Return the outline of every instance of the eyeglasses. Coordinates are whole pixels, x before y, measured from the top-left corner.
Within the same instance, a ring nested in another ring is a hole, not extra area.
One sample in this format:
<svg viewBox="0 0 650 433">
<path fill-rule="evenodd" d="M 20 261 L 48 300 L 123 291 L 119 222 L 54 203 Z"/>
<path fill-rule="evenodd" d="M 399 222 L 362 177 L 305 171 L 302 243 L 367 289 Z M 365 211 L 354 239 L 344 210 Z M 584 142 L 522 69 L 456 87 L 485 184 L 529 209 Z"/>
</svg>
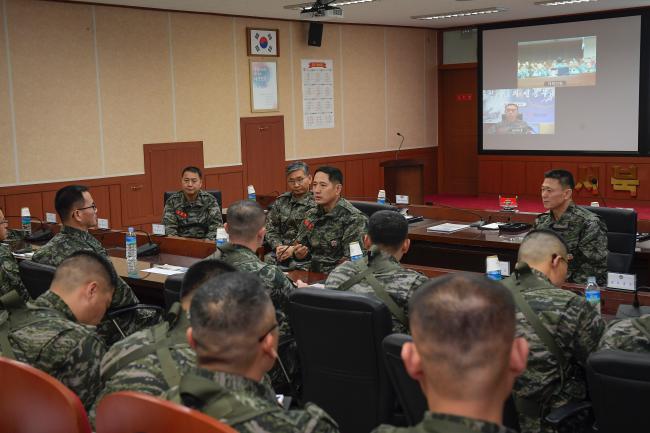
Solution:
<svg viewBox="0 0 650 433">
<path fill-rule="evenodd" d="M 97 207 L 95 203 L 94 202 L 89 206 L 85 207 L 76 209 L 78 211 L 86 210 L 87 209 L 91 209 L 91 208 L 96 211 L 97 209 Z"/>
<path fill-rule="evenodd" d="M 290 184 L 299 184 L 303 182 L 304 182 L 305 178 L 304 177 L 302 178 L 293 179 L 289 179 L 286 181 Z"/>
<path fill-rule="evenodd" d="M 267 335 L 277 328 L 279 327 L 278 323 L 275 323 L 271 328 L 260 337 L 258 338 L 258 342 L 260 342 L 260 343 L 265 339 Z"/>
</svg>

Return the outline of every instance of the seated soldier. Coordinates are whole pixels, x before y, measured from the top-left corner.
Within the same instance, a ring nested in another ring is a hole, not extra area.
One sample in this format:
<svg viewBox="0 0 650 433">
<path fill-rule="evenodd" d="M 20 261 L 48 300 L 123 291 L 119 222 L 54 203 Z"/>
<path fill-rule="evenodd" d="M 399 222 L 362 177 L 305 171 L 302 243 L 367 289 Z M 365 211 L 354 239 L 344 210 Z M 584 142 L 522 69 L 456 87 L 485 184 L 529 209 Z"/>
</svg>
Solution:
<svg viewBox="0 0 650 433">
<path fill-rule="evenodd" d="M 3 303 L 7 310 L 0 313 L 0 322 L 8 326 L 0 326 L 0 353 L 5 357 L 21 361 L 40 369 L 56 378 L 78 395 L 86 410 L 90 409 L 101 386 L 99 369 L 100 361 L 106 350 L 104 343 L 95 331 L 95 327 L 101 320 L 111 302 L 117 279 L 113 266 L 102 256 L 90 251 L 78 251 L 67 258 L 58 266 L 49 290 L 31 304 L 13 303 Z"/>
<path fill-rule="evenodd" d="M 272 251 L 265 256 L 265 263 L 280 263 L 290 268 L 295 268 L 293 255 L 296 241 L 308 212 L 316 207 L 310 188 L 312 181 L 308 165 L 300 160 L 290 164 L 286 170 L 287 183 L 289 190 L 278 197 L 271 206 L 267 216 L 265 242 Z"/>
<path fill-rule="evenodd" d="M 274 308 L 261 280 L 251 273 L 233 272 L 209 281 L 198 289 L 192 301 L 190 309 L 190 328 L 187 333 L 189 344 L 196 351 L 198 367 L 182 377 L 179 387 L 174 388 L 167 393 L 167 398 L 203 412 L 230 425 L 239 432 L 312 433 L 338 432 L 336 424 L 321 408 L 308 403 L 304 410 L 284 410 L 277 402 L 274 390 L 261 382 L 263 377 L 272 367 L 277 360 L 278 336 L 278 325 Z"/>
<path fill-rule="evenodd" d="M 343 175 L 337 167 L 322 166 L 315 171 L 312 190 L 317 207 L 306 217 L 304 233 L 295 247 L 293 254 L 299 261 L 309 257 L 310 263 L 301 267 L 310 269 L 315 272 L 329 272 L 342 262 L 350 259 L 350 243 L 357 241 L 363 250 L 363 238 L 367 231 L 367 217 L 341 196 L 343 185 Z"/>
<path fill-rule="evenodd" d="M 221 274 L 234 271 L 232 266 L 217 260 L 203 260 L 192 265 L 184 276 L 181 289 L 180 302 L 173 305 L 167 315 L 168 320 L 152 327 L 135 333 L 113 345 L 101 361 L 101 375 L 104 386 L 97 398 L 95 407 L 103 397 L 114 392 L 131 390 L 158 396 L 177 384 L 181 374 L 196 365 L 195 354 L 187 343 L 186 332 L 189 326 L 187 315 L 192 297 L 196 289 L 206 281 Z"/>
<path fill-rule="evenodd" d="M 411 377 L 419 382 L 428 404 L 428 409 L 421 423 L 412 427 L 400 428 L 383 425 L 374 430 L 375 433 L 405 433 L 409 432 L 452 433 L 512 433 L 511 429 L 501 426 L 504 402 L 510 395 L 514 380 L 525 369 L 528 349 L 525 339 L 515 337 L 515 307 L 511 294 L 502 286 L 481 276 L 458 273 L 433 279 L 423 285 L 415 292 L 410 301 L 410 323 L 413 341 L 404 344 L 401 354 L 406 370 Z"/>
<path fill-rule="evenodd" d="M 1 242 L 7 238 L 7 230 L 8 222 L 5 218 L 1 209 L 0 211 L 0 296 L 14 290 L 20 295 L 22 299 L 26 301 L 30 299 L 30 297 L 20 277 L 18 264 L 12 254 L 9 247 Z"/>
<path fill-rule="evenodd" d="M 604 333 L 599 343 L 598 350 L 613 349 L 631 352 L 650 354 L 650 313 L 640 317 L 624 319 L 613 323 Z"/>
<path fill-rule="evenodd" d="M 190 166 L 183 169 L 182 174 L 182 189 L 169 197 L 165 204 L 162 221 L 165 226 L 166 234 L 185 237 L 216 240 L 217 229 L 223 225 L 221 210 L 215 197 L 211 194 L 202 190 L 202 174 L 200 168 Z"/>
<path fill-rule="evenodd" d="M 515 384 L 514 393 L 522 433 L 554 431 L 543 420 L 550 411 L 572 401 L 580 401 L 586 399 L 586 383 L 584 375 L 584 368 L 588 355 L 595 350 L 604 330 L 604 323 L 596 309 L 581 296 L 558 287 L 566 280 L 570 257 L 563 239 L 552 230 L 534 230 L 527 234 L 520 246 L 515 273 L 502 282 L 513 292 L 517 306 L 517 335 L 526 338 L 530 346 L 530 355 L 527 369 Z"/>
<path fill-rule="evenodd" d="M 77 185 L 69 185 L 58 190 L 55 197 L 55 208 L 60 217 L 63 224 L 62 230 L 44 246 L 36 251 L 31 259 L 35 262 L 55 266 L 59 265 L 66 257 L 77 251 L 92 251 L 108 259 L 109 255 L 106 250 L 96 238 L 89 233 L 89 229 L 97 226 L 97 208 L 89 191 L 85 186 Z M 115 320 L 123 333 L 129 334 L 153 321 L 151 317 L 144 312 L 140 311 L 122 315 Z M 126 282 L 118 276 L 118 282 L 111 304 L 111 308 L 131 306 L 138 303 L 138 299 Z M 122 337 L 112 321 L 105 320 L 99 327 L 99 332 L 110 344 Z"/>
<path fill-rule="evenodd" d="M 280 330 L 283 342 L 288 340 L 292 334 L 288 319 L 288 296 L 294 288 L 293 282 L 275 265 L 265 263 L 257 256 L 256 251 L 262 244 L 265 232 L 265 216 L 261 207 L 255 202 L 248 200 L 241 200 L 230 205 L 228 209 L 228 217 L 225 229 L 229 237 L 229 243 L 217 247 L 216 251 L 207 258 L 219 259 L 231 265 L 239 271 L 252 273 L 258 276 L 263 282 L 276 308 Z M 283 346 L 282 357 L 286 370 L 289 374 L 291 380 L 286 380 L 281 368 L 274 369 L 270 374 L 274 387 L 279 391 L 291 392 L 287 387 L 298 377 L 297 356 L 295 342 Z M 305 284 L 298 280 L 299 285 Z"/>
<path fill-rule="evenodd" d="M 403 255 L 408 251 L 410 244 L 408 237 L 408 223 L 402 215 L 393 211 L 384 210 L 376 212 L 370 217 L 368 232 L 364 239 L 364 244 L 369 250 L 368 257 L 355 261 L 346 262 L 340 265 L 330 273 L 325 283 L 325 288 L 336 290 L 350 290 L 357 293 L 372 294 L 383 301 L 391 312 L 393 317 L 393 332 L 408 333 L 408 302 L 413 292 L 429 279 L 418 272 L 401 267 L 399 263 Z"/>
</svg>

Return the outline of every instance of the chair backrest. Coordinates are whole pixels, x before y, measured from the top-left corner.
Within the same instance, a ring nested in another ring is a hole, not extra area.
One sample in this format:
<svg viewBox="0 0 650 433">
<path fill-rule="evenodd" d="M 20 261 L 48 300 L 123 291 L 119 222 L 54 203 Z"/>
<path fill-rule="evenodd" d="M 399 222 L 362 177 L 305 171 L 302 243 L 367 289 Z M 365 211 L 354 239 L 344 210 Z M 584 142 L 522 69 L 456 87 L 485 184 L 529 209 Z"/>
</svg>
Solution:
<svg viewBox="0 0 650 433">
<path fill-rule="evenodd" d="M 391 331 L 392 324 L 390 312 L 382 302 L 375 298 L 354 293 L 311 288 L 294 291 L 289 297 L 289 317 L 297 344 L 302 372 L 304 400 L 316 403 L 335 419 L 343 433 L 367 433 L 380 423 L 389 422 L 395 401 L 392 387 L 382 358 L 381 342 Z"/>
<path fill-rule="evenodd" d="M 409 376 L 402 361 L 401 354 L 402 347 L 404 343 L 412 341 L 412 337 L 404 334 L 392 334 L 385 337 L 382 343 L 385 362 L 386 362 L 389 377 L 395 389 L 399 401 L 409 425 L 417 425 L 422 419 L 425 412 L 428 408 L 426 399 L 420 387 L 418 382 Z M 504 403 L 503 417 L 503 424 L 508 427 L 516 431 L 520 430 L 519 422 L 517 412 L 514 404 L 514 400 L 512 396 Z"/>
<path fill-rule="evenodd" d="M 207 192 L 213 195 L 216 199 L 218 203 L 220 209 L 223 209 L 222 202 L 222 194 L 220 190 L 204 190 Z M 165 192 L 164 193 L 164 200 L 163 205 L 166 204 L 166 203 L 170 196 L 176 192 L 178 191 L 167 191 Z"/>
<path fill-rule="evenodd" d="M 607 350 L 591 354 L 587 361 L 587 378 L 596 421 L 600 433 L 614 433 L 623 432 L 627 433 L 648 432 L 648 419 L 642 415 L 647 410 L 650 399 L 650 356 L 646 353 L 635 353 L 612 350 Z"/>
<path fill-rule="evenodd" d="M 176 302 L 180 302 L 180 295 L 182 283 L 185 274 L 176 274 L 168 276 L 164 283 L 164 288 L 163 292 L 165 305 L 165 310 L 169 310 L 170 307 Z"/>
<path fill-rule="evenodd" d="M 237 433 L 233 428 L 207 415 L 195 410 L 145 394 L 129 391 L 121 391 L 109 395 L 103 398 L 98 406 L 95 424 L 97 433 L 233 433 Z"/>
<path fill-rule="evenodd" d="M 0 381 L 2 388 L 0 395 L 0 431 L 15 433 L 91 433 L 91 428 L 85 410 L 77 395 L 60 382 L 46 373 L 21 362 L 0 357 Z"/>
<path fill-rule="evenodd" d="M 353 206 L 362 212 L 369 217 L 376 212 L 381 210 L 400 211 L 397 207 L 391 205 L 385 204 L 380 204 L 376 202 L 362 201 L 349 201 Z"/>
<path fill-rule="evenodd" d="M 20 276 L 31 298 L 35 299 L 48 290 L 54 277 L 56 267 L 49 265 L 37 263 L 30 260 L 24 260 L 19 263 L 19 268 Z"/>
<path fill-rule="evenodd" d="M 607 268 L 609 272 L 629 273 L 631 268 L 636 245 L 637 221 L 637 214 L 634 210 L 603 207 L 583 207 L 599 216 L 600 216 L 607 227 L 608 249 L 608 255 Z"/>
</svg>

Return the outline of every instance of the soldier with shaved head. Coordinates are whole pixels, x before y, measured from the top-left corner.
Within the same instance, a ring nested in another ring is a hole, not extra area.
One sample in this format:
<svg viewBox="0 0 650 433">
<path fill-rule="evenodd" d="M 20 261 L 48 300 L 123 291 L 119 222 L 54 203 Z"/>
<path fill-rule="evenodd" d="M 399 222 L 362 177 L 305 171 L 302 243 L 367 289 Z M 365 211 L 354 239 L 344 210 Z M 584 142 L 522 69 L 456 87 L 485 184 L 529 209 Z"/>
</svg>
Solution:
<svg viewBox="0 0 650 433">
<path fill-rule="evenodd" d="M 505 287 L 482 276 L 458 273 L 433 279 L 423 284 L 411 297 L 409 305 L 409 318 L 413 341 L 404 344 L 401 354 L 404 365 L 409 375 L 419 382 L 428 404 L 428 409 L 421 423 L 416 426 L 401 428 L 383 425 L 375 429 L 376 433 L 513 433 L 502 425 L 503 404 L 510 395 L 514 380 L 526 368 L 527 344 L 524 338 L 515 338 L 515 306 L 511 295 Z"/>
<path fill-rule="evenodd" d="M 549 230 L 533 230 L 525 237 L 520 247 L 515 272 L 503 282 L 511 291 L 517 303 L 517 335 L 527 338 L 530 348 L 527 371 L 515 382 L 514 393 L 522 433 L 549 432 L 553 429 L 544 423 L 545 416 L 552 410 L 570 402 L 584 400 L 586 396 L 586 386 L 584 368 L 588 355 L 595 350 L 604 331 L 604 322 L 594 307 L 583 298 L 570 291 L 559 288 L 566 278 L 571 258 L 564 240 L 556 232 Z"/>
<path fill-rule="evenodd" d="M 88 251 L 78 251 L 62 261 L 58 267 L 50 288 L 33 303 L 26 306 L 9 301 L 5 305 L 7 311 L 0 312 L 0 352 L 2 356 L 22 361 L 42 370 L 56 378 L 78 395 L 87 410 L 89 410 L 101 386 L 99 370 L 101 359 L 106 349 L 103 342 L 95 332 L 95 326 L 99 324 L 111 302 L 117 283 L 117 277 L 111 264 L 101 255 Z"/>
</svg>

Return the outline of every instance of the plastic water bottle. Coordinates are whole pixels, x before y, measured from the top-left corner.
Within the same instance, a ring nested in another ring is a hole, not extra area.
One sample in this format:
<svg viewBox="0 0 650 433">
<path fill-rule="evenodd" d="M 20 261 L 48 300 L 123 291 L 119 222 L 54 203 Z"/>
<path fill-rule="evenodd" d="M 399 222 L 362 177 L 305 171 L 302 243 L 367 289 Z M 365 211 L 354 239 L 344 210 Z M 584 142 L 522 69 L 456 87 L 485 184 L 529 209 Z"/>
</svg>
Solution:
<svg viewBox="0 0 650 433">
<path fill-rule="evenodd" d="M 252 201 L 256 201 L 256 193 L 253 185 L 250 185 L 247 187 L 248 199 Z"/>
<path fill-rule="evenodd" d="M 486 274 L 487 278 L 493 280 L 497 281 L 502 280 L 501 270 L 499 262 L 498 256 L 494 255 L 486 257 Z"/>
<path fill-rule="evenodd" d="M 129 277 L 138 277 L 137 262 L 137 241 L 135 232 L 133 227 L 129 227 L 128 232 L 126 236 L 126 249 L 127 271 Z"/>
<path fill-rule="evenodd" d="M 21 226 L 25 238 L 31 236 L 32 233 L 31 228 L 31 217 L 30 212 L 28 207 L 25 207 L 21 208 Z"/>
<path fill-rule="evenodd" d="M 219 228 L 217 229 L 216 240 L 216 245 L 217 247 L 222 246 L 227 243 L 228 239 L 228 236 L 224 228 Z"/>
<path fill-rule="evenodd" d="M 601 313 L 601 296 L 600 289 L 596 282 L 596 278 L 592 276 L 588 277 L 587 284 L 585 288 L 585 295 L 587 302 L 593 305 L 596 309 L 599 314 Z"/>
<path fill-rule="evenodd" d="M 377 203 L 381 204 L 385 204 L 386 200 L 386 194 L 385 190 L 381 189 L 383 190 L 379 190 L 377 198 Z"/>
<path fill-rule="evenodd" d="M 359 242 L 351 242 L 349 245 L 350 251 L 350 255 L 351 261 L 355 261 L 360 260 L 363 256 L 363 255 Z"/>
</svg>

